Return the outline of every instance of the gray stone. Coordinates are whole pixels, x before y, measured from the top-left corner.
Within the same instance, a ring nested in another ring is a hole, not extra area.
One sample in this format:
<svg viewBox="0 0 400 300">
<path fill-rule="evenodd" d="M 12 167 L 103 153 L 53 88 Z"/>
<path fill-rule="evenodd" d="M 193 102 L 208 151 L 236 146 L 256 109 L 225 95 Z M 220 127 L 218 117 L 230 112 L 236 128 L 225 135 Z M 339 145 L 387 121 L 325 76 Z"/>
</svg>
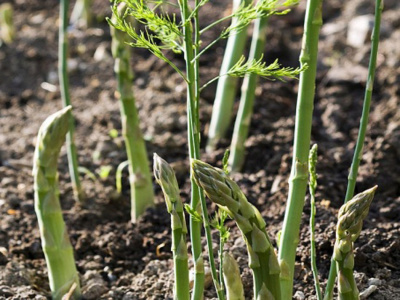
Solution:
<svg viewBox="0 0 400 300">
<path fill-rule="evenodd" d="M 370 37 L 374 23 L 374 15 L 365 15 L 359 16 L 354 18 L 349 22 L 347 34 L 347 44 L 353 47 L 358 48 L 362 47 L 370 38 Z"/>
<path fill-rule="evenodd" d="M 299 300 L 304 300 L 305 298 L 305 297 L 304 293 L 300 291 L 296 291 L 296 292 L 293 297 L 294 299 Z"/>
</svg>

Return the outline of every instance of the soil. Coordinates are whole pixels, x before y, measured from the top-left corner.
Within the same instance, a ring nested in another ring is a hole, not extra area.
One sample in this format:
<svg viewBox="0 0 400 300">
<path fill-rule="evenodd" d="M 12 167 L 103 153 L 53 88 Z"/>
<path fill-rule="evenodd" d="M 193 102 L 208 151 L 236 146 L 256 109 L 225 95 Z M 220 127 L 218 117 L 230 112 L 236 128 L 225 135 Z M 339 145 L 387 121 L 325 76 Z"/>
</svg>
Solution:
<svg viewBox="0 0 400 300">
<path fill-rule="evenodd" d="M 84 175 L 82 181 L 88 199 L 83 205 L 74 202 L 64 148 L 59 161 L 61 200 L 81 279 L 84 299 L 172 299 L 173 276 L 171 254 L 170 222 L 159 186 L 154 184 L 157 204 L 143 215 L 135 225 L 130 223 L 129 186 L 124 172 L 123 195 L 115 197 L 115 170 L 126 158 L 122 137 L 118 102 L 114 96 L 116 85 L 111 54 L 109 29 L 104 17 L 110 15 L 108 1 L 96 0 L 93 6 L 97 21 L 91 29 L 71 28 L 69 33 L 70 47 L 70 75 L 71 93 L 77 127 L 76 136 L 80 164 L 96 175 L 96 181 Z M 45 299 L 49 297 L 47 274 L 34 208 L 31 168 L 36 135 L 41 124 L 47 116 L 61 108 L 57 74 L 58 0 L 15 0 L 13 4 L 15 11 L 16 40 L 11 44 L 0 46 L 0 299 Z M 351 47 L 346 40 L 349 22 L 357 16 L 373 13 L 373 1 L 361 0 L 346 1 L 326 0 L 324 5 L 324 24 L 322 28 L 312 135 L 312 142 L 319 145 L 316 231 L 318 260 L 321 282 L 325 286 L 335 236 L 334 231 L 338 209 L 343 201 L 360 118 L 367 75 L 370 41 L 362 42 L 361 46 Z M 377 288 L 367 299 L 400 299 L 400 75 L 400 3 L 394 0 L 386 0 L 383 16 L 382 35 L 369 125 L 356 189 L 356 193 L 377 184 L 379 188 L 360 237 L 355 244 L 355 272 L 360 291 Z M 234 176 L 249 200 L 259 208 L 268 225 L 270 236 L 275 238 L 282 225 L 290 169 L 297 86 L 297 81 L 277 82 L 260 80 L 249 139 L 246 143 L 247 157 L 243 172 Z M 136 75 L 134 91 L 149 155 L 155 152 L 174 165 L 185 203 L 189 201 L 190 188 L 188 169 L 184 83 L 172 69 L 143 50 L 136 49 L 132 66 Z M 290 15 L 271 18 L 265 56 L 268 62 L 278 58 L 284 66 L 297 66 L 301 42 L 305 3 L 301 3 Z M 295 299 L 315 299 L 310 263 L 308 223 L 310 210 L 307 196 L 296 260 Z M 252 283 L 245 246 L 233 222 L 229 222 L 231 236 L 226 248 L 238 259 L 248 300 L 252 297 Z M 225 45 L 222 41 L 201 59 L 201 81 L 205 82 L 218 74 Z M 230 1 L 211 1 L 201 9 L 202 25 L 229 13 Z M 201 123 L 204 143 L 211 114 L 215 84 L 205 89 L 201 99 Z M 217 151 L 207 155 L 202 150 L 202 159 L 220 167 L 224 149 L 230 145 L 228 138 L 221 142 Z M 218 35 L 220 26 L 204 35 L 205 45 Z M 111 166 L 111 174 L 102 180 L 98 175 L 103 166 Z M 169 54 L 179 67 L 184 67 L 184 60 L 179 55 Z M 216 296 L 210 285 L 206 293 L 207 300 Z M 112 128 L 119 132 L 119 137 L 110 137 Z M 218 237 L 214 231 L 215 243 Z"/>
</svg>

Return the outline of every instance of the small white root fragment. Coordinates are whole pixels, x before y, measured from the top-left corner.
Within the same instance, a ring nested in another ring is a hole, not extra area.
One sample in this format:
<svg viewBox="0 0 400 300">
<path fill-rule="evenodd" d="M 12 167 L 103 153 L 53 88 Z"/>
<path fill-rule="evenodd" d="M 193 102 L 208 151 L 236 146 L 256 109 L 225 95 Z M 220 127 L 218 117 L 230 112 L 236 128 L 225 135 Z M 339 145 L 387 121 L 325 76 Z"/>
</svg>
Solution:
<svg viewBox="0 0 400 300">
<path fill-rule="evenodd" d="M 367 299 L 372 293 L 376 291 L 378 287 L 376 285 L 372 285 L 367 288 L 367 289 L 360 293 L 360 299 Z"/>
</svg>

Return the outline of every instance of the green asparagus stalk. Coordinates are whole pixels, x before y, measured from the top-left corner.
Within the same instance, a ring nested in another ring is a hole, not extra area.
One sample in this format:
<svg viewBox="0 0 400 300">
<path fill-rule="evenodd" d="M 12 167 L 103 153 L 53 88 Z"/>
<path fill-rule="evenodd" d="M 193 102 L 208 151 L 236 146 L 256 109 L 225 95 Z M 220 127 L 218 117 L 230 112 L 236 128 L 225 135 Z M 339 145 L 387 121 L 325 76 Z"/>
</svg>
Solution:
<svg viewBox="0 0 400 300">
<path fill-rule="evenodd" d="M 245 150 L 244 146 L 248 135 L 253 110 L 253 106 L 255 95 L 255 90 L 257 85 L 258 77 L 256 74 L 247 74 L 244 79 L 241 89 L 241 95 L 240 104 L 235 123 L 231 146 L 230 150 L 231 154 L 229 158 L 229 169 L 233 172 L 239 172 L 243 165 L 245 154 Z M 260 18 L 255 21 L 253 34 L 249 57 L 249 61 L 256 59 L 257 60 L 262 57 L 266 41 L 266 36 L 268 17 Z"/>
<path fill-rule="evenodd" d="M 35 211 L 37 216 L 43 249 L 48 269 L 48 274 L 52 296 L 54 300 L 62 299 L 64 295 L 68 293 L 72 285 L 77 284 L 71 299 L 80 299 L 80 292 L 79 279 L 74 260 L 73 249 L 71 245 L 63 218 L 59 198 L 59 194 L 57 164 L 58 157 L 68 131 L 71 118 L 71 105 L 48 117 L 42 125 L 39 131 L 34 158 L 33 174 L 34 178 L 35 202 Z"/>
<path fill-rule="evenodd" d="M 274 249 L 268 236 L 265 229 L 266 225 L 260 213 L 247 199 L 236 183 L 230 179 L 226 173 L 222 170 L 211 166 L 198 160 L 192 160 L 192 164 L 193 174 L 196 181 L 211 201 L 215 203 L 222 209 L 226 211 L 230 217 L 234 219 L 242 233 L 247 246 L 249 257 L 249 266 L 253 270 L 254 286 L 254 299 L 281 300 L 281 293 L 279 283 L 279 279 L 280 269 Z"/>
<path fill-rule="evenodd" d="M 71 23 L 74 24 L 80 23 L 83 27 L 87 28 L 88 27 L 92 24 L 92 21 L 93 17 L 91 11 L 91 6 L 92 0 L 77 0 L 73 9 L 71 16 Z"/>
<path fill-rule="evenodd" d="M 110 27 L 112 38 L 112 53 L 115 59 L 114 70 L 117 76 L 121 115 L 122 127 L 126 150 L 129 163 L 129 167 L 131 196 L 131 220 L 134 224 L 137 219 L 146 209 L 154 204 L 154 195 L 148 158 L 145 143 L 139 125 L 139 119 L 132 90 L 133 73 L 130 66 L 130 46 L 126 43 L 129 39 L 128 35 L 124 32 L 117 30 L 112 26 Z M 119 14 L 122 14 L 126 8 L 125 4 L 121 3 L 118 8 Z M 113 19 L 115 22 L 115 15 Z"/>
<path fill-rule="evenodd" d="M 340 208 L 338 216 L 338 221 L 336 233 L 336 240 L 334 248 L 334 253 L 333 257 L 336 262 L 338 277 L 338 287 L 339 299 L 344 300 L 359 300 L 359 292 L 357 288 L 353 273 L 354 263 L 354 256 L 353 249 L 355 240 L 359 237 L 362 227 L 363 221 L 366 217 L 368 213 L 370 205 L 373 199 L 377 186 L 374 187 L 359 194 L 358 194 Z"/>
<path fill-rule="evenodd" d="M 300 76 L 299 89 L 297 104 L 292 167 L 289 182 L 289 191 L 279 251 L 279 257 L 281 269 L 281 281 L 282 299 L 287 300 L 292 299 L 293 279 L 296 250 L 299 239 L 299 232 L 305 196 L 307 188 L 309 145 L 310 145 L 313 107 L 317 61 L 319 31 L 322 24 L 322 0 L 308 0 L 304 28 L 303 44 L 300 59 L 302 69 L 307 63 L 308 67 Z"/>
<path fill-rule="evenodd" d="M 183 205 L 179 193 L 179 189 L 175 174 L 170 165 L 156 154 L 154 154 L 154 175 L 157 182 L 162 188 L 168 211 L 171 215 L 172 239 L 172 248 L 174 263 L 175 286 L 174 287 L 174 299 L 179 300 L 189 300 L 189 282 L 188 259 L 186 240 L 187 231 Z"/>
<path fill-rule="evenodd" d="M 345 203 L 353 197 L 355 188 L 359 165 L 362 157 L 362 152 L 367 128 L 372 95 L 376 66 L 377 55 L 378 51 L 381 17 L 384 2 L 381 0 L 376 0 L 374 29 L 373 29 L 371 50 L 367 82 L 367 86 L 365 92 L 363 108 L 358 136 L 351 166 L 348 178 L 348 184 L 345 199 Z M 333 289 L 336 278 L 336 272 L 335 263 L 332 257 L 331 265 L 324 299 L 325 300 L 333 299 Z"/>
<path fill-rule="evenodd" d="M 59 57 L 58 64 L 58 69 L 62 101 L 64 107 L 71 105 L 69 90 L 69 83 L 67 71 L 67 63 L 68 43 L 67 32 L 68 20 L 67 16 L 68 14 L 69 0 L 61 0 L 60 7 L 60 16 L 59 39 L 59 46 L 58 53 Z M 85 196 L 81 186 L 78 169 L 78 160 L 76 148 L 74 141 L 74 135 L 75 127 L 73 118 L 71 118 L 69 122 L 69 132 L 67 133 L 66 140 L 69 168 L 74 194 L 76 199 L 81 202 L 84 200 Z"/>
<path fill-rule="evenodd" d="M 316 211 L 315 198 L 315 194 L 317 186 L 317 175 L 316 171 L 317 155 L 318 146 L 315 144 L 311 149 L 309 156 L 309 185 L 311 210 L 310 213 L 310 231 L 311 265 L 314 281 L 317 298 L 317 300 L 322 300 L 322 294 L 319 281 L 318 274 L 318 270 L 316 260 L 316 254 L 315 231 L 315 219 Z"/>
<path fill-rule="evenodd" d="M 9 44 L 14 40 L 15 36 L 15 29 L 13 19 L 13 8 L 11 4 L 9 3 L 4 3 L 0 5 L 0 47 L 2 43 L 3 42 Z"/>
<path fill-rule="evenodd" d="M 236 261 L 227 251 L 223 256 L 222 269 L 225 283 L 227 300 L 245 300 L 242 281 L 241 280 L 239 267 Z"/>
<path fill-rule="evenodd" d="M 246 41 L 247 33 L 247 26 L 239 31 L 233 32 L 228 39 L 224 56 L 220 71 L 220 76 L 217 87 L 216 96 L 214 102 L 213 111 L 210 123 L 206 151 L 210 152 L 214 150 L 219 140 L 224 137 L 230 125 L 231 118 L 238 80 L 238 78 L 225 75 L 238 62 L 243 53 Z M 253 2 L 250 0 L 233 0 L 233 11 L 237 10 L 243 3 L 247 6 Z M 236 18 L 233 18 L 232 23 L 238 22 Z"/>
<path fill-rule="evenodd" d="M 184 49 L 186 66 L 187 88 L 187 105 L 188 125 L 189 157 L 192 159 L 200 159 L 200 137 L 198 107 L 199 93 L 198 78 L 199 78 L 197 62 L 192 63 L 194 56 L 198 51 L 199 43 L 193 44 L 193 30 L 191 20 L 189 19 L 190 13 L 190 8 L 187 0 L 180 0 L 179 2 L 183 25 L 184 41 Z M 213 252 L 211 232 L 206 204 L 204 195 L 191 175 L 191 209 L 202 215 L 206 238 L 211 272 L 213 281 L 217 292 L 218 299 L 223 300 L 224 296 L 222 286 L 217 275 Z M 197 218 L 191 215 L 190 222 L 192 250 L 195 267 L 195 272 L 194 285 L 192 297 L 194 300 L 203 298 L 204 284 L 204 264 L 202 256 L 201 237 L 201 221 Z M 198 38 L 198 13 L 194 15 L 195 33 L 195 37 Z"/>
</svg>

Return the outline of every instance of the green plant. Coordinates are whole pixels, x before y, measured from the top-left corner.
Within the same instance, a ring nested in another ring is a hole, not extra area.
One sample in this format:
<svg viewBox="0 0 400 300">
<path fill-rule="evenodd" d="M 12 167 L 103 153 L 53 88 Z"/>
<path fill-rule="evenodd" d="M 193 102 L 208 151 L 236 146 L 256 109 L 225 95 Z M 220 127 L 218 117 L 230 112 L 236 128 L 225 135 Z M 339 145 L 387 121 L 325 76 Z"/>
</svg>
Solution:
<svg viewBox="0 0 400 300">
<path fill-rule="evenodd" d="M 309 152 L 317 60 L 319 30 L 322 24 L 322 0 L 308 0 L 302 51 L 300 57 L 301 67 L 296 69 L 280 67 L 277 61 L 267 66 L 261 58 L 246 59 L 242 56 L 225 74 L 236 78 L 252 75 L 275 78 L 288 77 L 296 77 L 301 71 L 297 106 L 292 169 L 290 178 L 288 199 L 282 233 L 279 243 L 279 261 L 265 229 L 266 224 L 257 209 L 249 203 L 235 182 L 230 179 L 225 171 L 214 168 L 200 161 L 199 145 L 200 141 L 199 107 L 200 91 L 211 82 L 217 80 L 219 76 L 200 87 L 199 78 L 199 57 L 221 38 L 229 37 L 231 33 L 246 27 L 253 19 L 264 18 L 279 11 L 275 5 L 273 10 L 269 5 L 279 2 L 271 0 L 259 0 L 256 5 L 241 6 L 231 16 L 237 18 L 235 25 L 225 29 L 217 39 L 201 49 L 201 34 L 222 20 L 219 20 L 200 30 L 199 15 L 202 6 L 208 1 L 195 1 L 192 8 L 186 0 L 178 0 L 181 17 L 181 22 L 177 23 L 174 16 L 169 15 L 165 7 L 159 9 L 163 1 L 124 0 L 127 7 L 123 14 L 114 6 L 114 20 L 109 20 L 110 24 L 119 30 L 126 32 L 131 37 L 129 45 L 146 49 L 169 64 L 180 75 L 187 85 L 187 108 L 189 156 L 191 160 L 191 203 L 187 210 L 190 215 L 190 234 L 195 275 L 192 299 L 202 299 L 204 286 L 204 266 L 201 243 L 201 222 L 204 226 L 211 272 L 218 299 L 225 299 L 222 278 L 217 274 L 212 246 L 210 226 L 214 225 L 222 234 L 223 221 L 219 220 L 216 225 L 209 221 L 206 204 L 203 192 L 232 218 L 236 221 L 248 248 L 250 268 L 253 270 L 255 299 L 263 299 L 288 300 L 292 298 L 294 265 L 301 218 L 308 181 L 310 164 L 310 186 L 314 204 L 316 181 L 315 167 L 316 149 L 311 153 L 315 156 L 309 157 Z M 177 53 L 183 53 L 186 67 L 182 70 L 164 54 L 164 50 L 171 50 Z M 137 30 L 127 18 L 131 16 L 144 26 L 144 30 Z M 174 248 L 177 252 L 183 245 L 173 231 Z M 167 208 L 174 215 L 175 206 L 169 204 L 171 195 L 166 192 Z M 187 297 L 186 287 L 176 286 L 175 293 L 185 291 L 183 297 Z M 181 227 L 173 227 L 183 232 L 182 218 L 180 218 Z M 220 247 L 220 261 L 223 265 L 224 258 Z M 156 169 L 156 178 L 161 181 L 161 175 Z M 174 185 L 174 194 L 177 198 L 177 186 Z M 368 81 L 368 89 L 372 88 L 372 82 Z M 156 156 L 156 165 L 161 163 Z"/>
<path fill-rule="evenodd" d="M 9 3 L 4 3 L 0 5 L 0 46 L 1 46 L 3 42 L 7 44 L 9 44 L 14 40 L 15 36 L 15 29 L 13 19 L 13 8 L 11 4 Z"/>
<path fill-rule="evenodd" d="M 130 47 L 126 44 L 128 37 L 126 33 L 117 30 L 111 25 L 112 45 L 112 53 L 115 59 L 114 71 L 117 77 L 121 116 L 122 126 L 122 134 L 124 138 L 129 165 L 128 164 L 129 171 L 131 198 L 131 220 L 134 224 L 137 219 L 146 209 L 154 204 L 154 195 L 150 170 L 146 147 L 139 124 L 140 123 L 134 98 L 132 89 L 133 73 L 130 66 L 131 51 Z M 124 14 L 126 7 L 122 2 L 118 8 L 119 14 Z M 116 188 L 120 191 L 120 186 Z"/>
<path fill-rule="evenodd" d="M 216 93 L 213 108 L 213 113 L 211 118 L 206 149 L 208 152 L 212 152 L 216 147 L 219 140 L 224 137 L 230 125 L 234 101 L 236 93 L 238 78 L 236 77 L 227 76 L 226 74 L 237 62 L 243 54 L 245 47 L 247 36 L 247 26 L 234 30 L 228 38 L 224 56 L 220 70 L 220 77 L 218 81 Z M 247 6 L 252 4 L 253 0 L 233 0 L 233 12 L 237 11 L 242 6 Z M 233 28 L 239 21 L 237 16 L 231 19 Z"/>
<path fill-rule="evenodd" d="M 355 188 L 359 165 L 362 157 L 362 154 L 365 138 L 369 117 L 376 67 L 377 56 L 378 52 L 381 18 L 384 4 L 383 0 L 376 0 L 375 5 L 375 16 L 373 32 L 371 39 L 371 51 L 369 63 L 367 83 L 364 99 L 362 115 L 361 117 L 359 131 L 348 178 L 348 183 L 345 198 L 345 203 L 353 197 Z M 337 274 L 334 258 L 332 258 L 330 270 L 324 300 L 328 300 L 333 299 L 333 289 Z"/>
<path fill-rule="evenodd" d="M 168 163 L 156 154 L 154 154 L 154 175 L 157 182 L 161 187 L 163 192 L 167 207 L 167 211 L 171 214 L 172 240 L 172 249 L 174 260 L 174 272 L 175 278 L 174 295 L 174 299 L 181 300 L 189 299 L 189 282 L 188 259 L 186 240 L 187 231 L 183 205 L 179 193 L 179 187 L 173 170 Z"/>
<path fill-rule="evenodd" d="M 311 261 L 311 265 L 313 276 L 316 294 L 318 300 L 322 300 L 322 294 L 319 280 L 318 275 L 318 270 L 316 260 L 316 254 L 315 231 L 315 221 L 316 209 L 315 196 L 317 185 L 317 175 L 316 171 L 317 157 L 318 146 L 315 144 L 310 151 L 308 163 L 309 173 L 309 182 L 310 204 L 310 221 L 309 225 L 310 229 L 310 243 Z"/>
<path fill-rule="evenodd" d="M 71 104 L 69 90 L 69 84 L 67 70 L 68 37 L 67 39 L 68 14 L 69 0 L 61 0 L 60 5 L 60 15 L 59 38 L 58 61 L 58 70 L 60 85 L 62 102 L 64 107 L 70 106 Z M 74 135 L 75 127 L 73 118 L 71 118 L 69 122 L 69 130 L 66 137 L 67 150 L 70 174 L 75 197 L 78 201 L 82 202 L 85 197 L 84 192 L 81 186 L 78 169 L 78 160 L 76 148 L 74 141 Z"/>
<path fill-rule="evenodd" d="M 92 0 L 77 0 L 73 9 L 71 16 L 71 23 L 76 24 L 80 24 L 84 27 L 88 27 L 92 24 L 93 18 L 92 12 L 91 8 Z"/>
<path fill-rule="evenodd" d="M 300 74 L 299 90 L 297 102 L 296 121 L 295 126 L 292 164 L 291 173 L 289 180 L 289 190 L 279 249 L 279 260 L 281 268 L 281 279 L 282 299 L 291 299 L 293 286 L 293 278 L 296 250 L 299 239 L 299 231 L 307 186 L 308 172 L 308 161 L 313 109 L 313 105 L 315 90 L 315 81 L 317 61 L 319 31 L 322 24 L 322 0 L 308 0 L 304 28 L 303 45 L 300 57 L 301 66 L 308 66 L 306 70 Z"/>
<path fill-rule="evenodd" d="M 203 189 L 208 198 L 222 209 L 226 211 L 231 218 L 235 220 L 245 240 L 249 256 L 249 266 L 253 270 L 255 299 L 280 299 L 281 289 L 280 291 L 279 278 L 280 270 L 277 258 L 270 240 L 265 230 L 266 224 L 258 210 L 251 204 L 248 201 L 236 183 L 230 179 L 228 175 L 223 170 L 215 168 L 205 163 L 198 160 L 192 160 L 192 166 L 194 177 L 199 186 Z"/>
<path fill-rule="evenodd" d="M 349 201 L 344 204 L 339 210 L 337 227 L 336 232 L 336 242 L 335 242 L 333 258 L 336 262 L 338 277 L 338 292 L 340 300 L 355 300 L 359 299 L 359 294 L 353 274 L 354 264 L 353 242 L 359 237 L 362 227 L 363 220 L 365 219 L 368 214 L 370 205 L 373 199 L 377 186 L 374 187 L 355 196 Z"/>
<path fill-rule="evenodd" d="M 223 257 L 223 261 L 222 266 L 223 273 L 226 290 L 227 300 L 245 300 L 242 281 L 241 280 L 239 267 L 235 259 L 229 253 L 225 253 Z"/>
<path fill-rule="evenodd" d="M 231 33 L 245 27 L 253 20 L 259 16 L 271 12 L 263 10 L 264 5 L 271 0 L 261 0 L 256 5 L 242 6 L 231 16 L 239 18 L 237 22 L 225 29 L 217 39 L 200 51 L 200 35 L 223 20 L 218 20 L 201 30 L 198 19 L 198 15 L 201 8 L 207 1 L 194 1 L 194 7 L 189 7 L 188 0 L 179 0 L 178 3 L 181 15 L 181 23 L 176 23 L 174 16 L 169 16 L 164 10 L 157 10 L 162 1 L 149 1 L 127 0 L 116 2 L 125 2 L 128 8 L 124 14 L 120 14 L 114 5 L 113 12 L 115 17 L 114 21 L 109 20 L 110 24 L 119 30 L 126 32 L 131 38 L 131 46 L 147 49 L 156 56 L 169 64 L 183 78 L 187 86 L 187 106 L 188 128 L 189 158 L 194 159 L 200 159 L 200 149 L 199 98 L 200 92 L 207 84 L 201 88 L 199 82 L 199 57 L 220 39 L 229 37 Z M 193 299 L 202 298 L 204 286 L 204 268 L 201 243 L 201 225 L 204 225 L 211 271 L 219 300 L 224 298 L 221 288 L 221 283 L 218 278 L 213 255 L 210 227 L 204 195 L 200 190 L 192 177 L 190 231 L 195 274 Z M 299 73 L 300 69 L 281 68 L 277 62 L 268 66 L 260 60 L 247 61 L 240 59 L 227 73 L 232 76 L 241 77 L 249 73 L 254 73 L 267 77 L 279 77 L 288 74 Z M 183 53 L 186 64 L 185 71 L 180 70 L 175 64 L 164 55 L 163 50 L 171 50 L 177 53 Z M 129 15 L 134 17 L 137 21 L 145 26 L 145 30 L 139 31 L 134 28 L 131 22 L 126 19 Z"/>
<path fill-rule="evenodd" d="M 61 147 L 64 143 L 71 119 L 71 105 L 48 117 L 40 128 L 38 135 L 34 158 L 33 172 L 34 180 L 35 202 L 35 211 L 37 215 L 43 249 L 48 269 L 48 274 L 52 298 L 56 300 L 61 299 L 75 286 L 69 299 L 80 299 L 80 292 L 79 279 L 74 260 L 73 251 L 62 215 L 59 196 L 57 162 Z"/>
<path fill-rule="evenodd" d="M 245 154 L 245 145 L 252 117 L 256 86 L 258 81 L 258 74 L 247 74 L 244 78 L 241 90 L 240 104 L 235 122 L 234 127 L 230 150 L 231 152 L 229 163 L 229 169 L 234 172 L 240 171 L 244 162 Z M 270 14 L 266 14 L 266 16 L 255 19 L 251 46 L 249 56 L 249 60 L 257 60 L 262 59 L 266 42 L 267 26 Z M 286 14 L 291 10 L 289 9 L 278 11 L 276 1 L 270 1 L 269 6 L 264 8 L 265 10 L 270 9 L 272 14 Z M 296 0 L 292 1 L 287 1 L 282 4 L 283 7 L 287 7 L 298 3 Z M 229 116 L 225 112 L 224 116 Z"/>
</svg>

